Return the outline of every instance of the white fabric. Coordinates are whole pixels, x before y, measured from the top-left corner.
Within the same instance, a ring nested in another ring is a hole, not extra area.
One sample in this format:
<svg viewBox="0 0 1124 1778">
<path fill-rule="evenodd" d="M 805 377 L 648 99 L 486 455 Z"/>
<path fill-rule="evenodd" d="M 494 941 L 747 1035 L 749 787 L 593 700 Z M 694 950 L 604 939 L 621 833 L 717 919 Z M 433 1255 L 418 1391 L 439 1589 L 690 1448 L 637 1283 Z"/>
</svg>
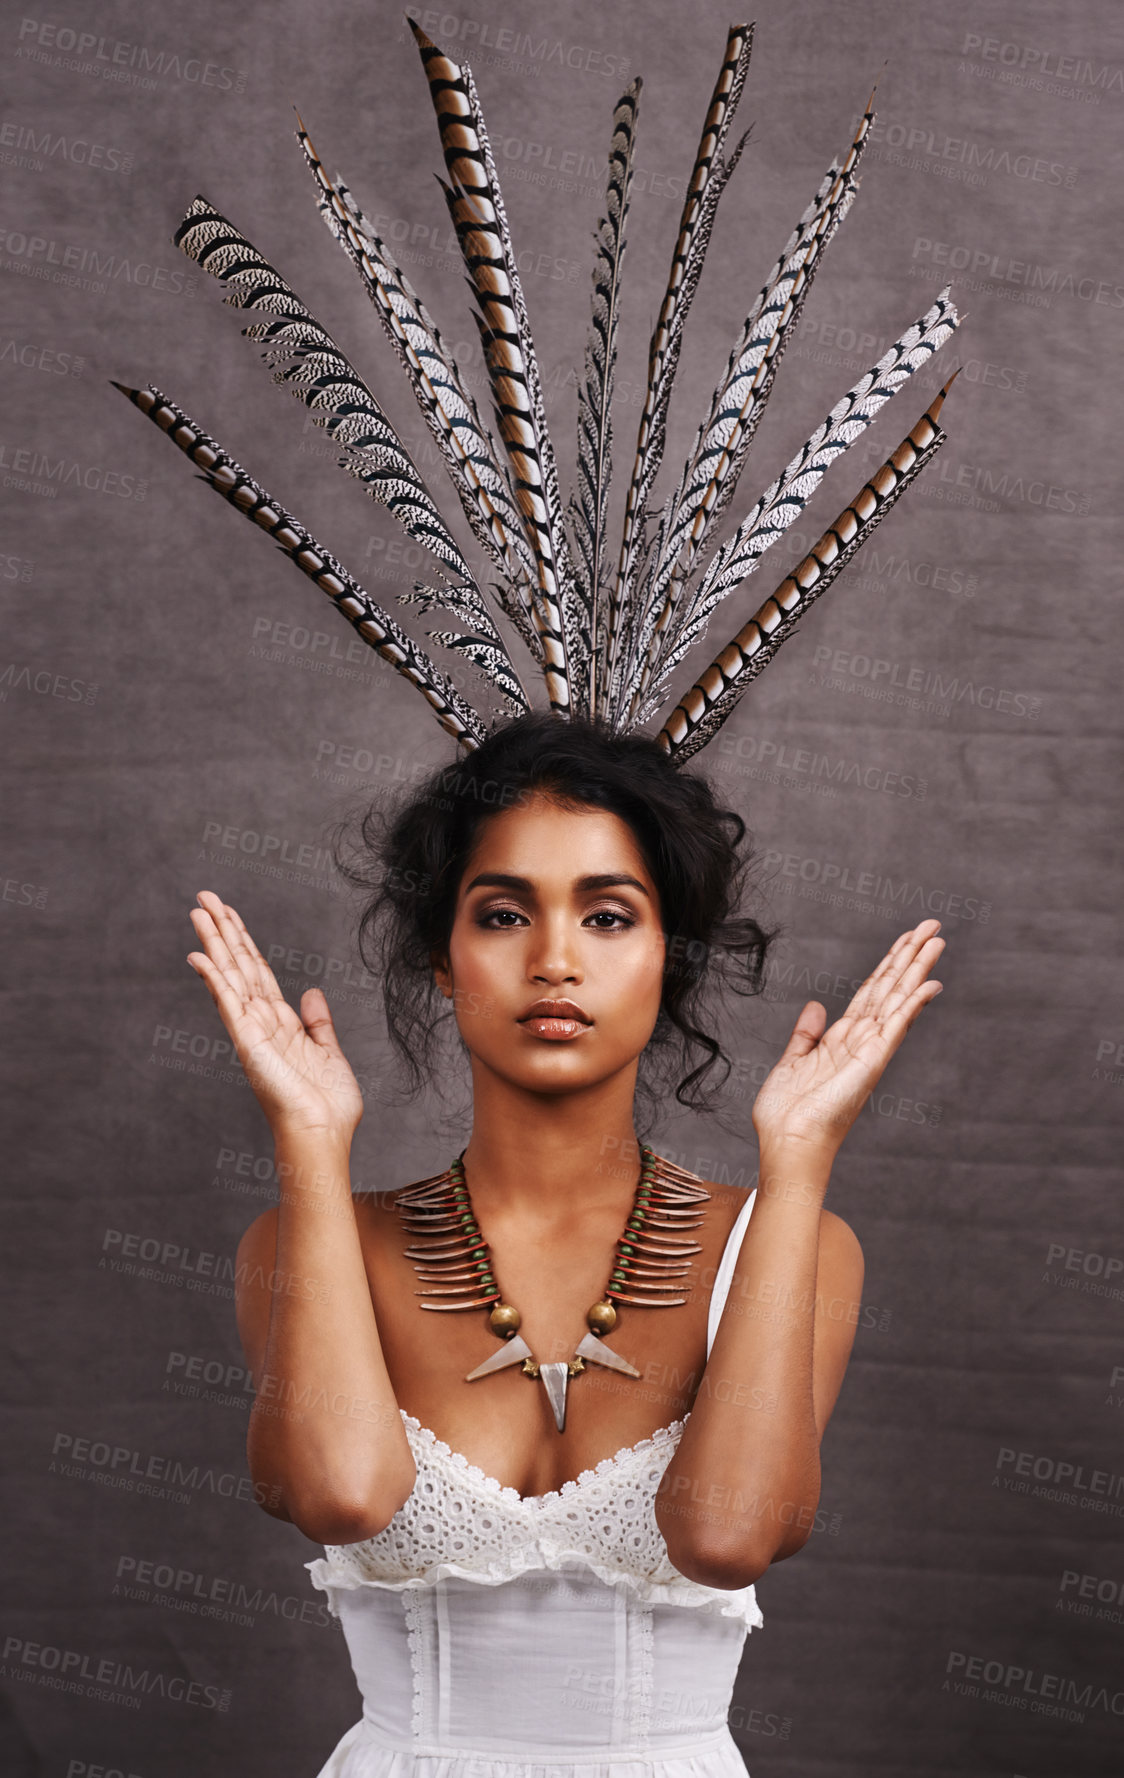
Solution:
<svg viewBox="0 0 1124 1778">
<path fill-rule="evenodd" d="M 730 1592 L 691 1582 L 672 1566 L 654 1517 L 654 1495 L 690 1414 L 611 1456 L 554 1492 L 525 1498 L 488 1476 L 402 1410 L 418 1473 L 412 1494 L 382 1533 L 360 1544 L 331 1547 L 307 1568 L 343 1627 L 363 1703 L 363 1718 L 338 1744 L 318 1778 L 745 1778 L 745 1766 L 726 1724 L 730 1698 L 746 1635 L 763 1623 L 752 1586 Z M 709 1308 L 706 1349 L 710 1353 L 756 1193 L 751 1193 L 739 1212 L 720 1260 Z"/>
</svg>

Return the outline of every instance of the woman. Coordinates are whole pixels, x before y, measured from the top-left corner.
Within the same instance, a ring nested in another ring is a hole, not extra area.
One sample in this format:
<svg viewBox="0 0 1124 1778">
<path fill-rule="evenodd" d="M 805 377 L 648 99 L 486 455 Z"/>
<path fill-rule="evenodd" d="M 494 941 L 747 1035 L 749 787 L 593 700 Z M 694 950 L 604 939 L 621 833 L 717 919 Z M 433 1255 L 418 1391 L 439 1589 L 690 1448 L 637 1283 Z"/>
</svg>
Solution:
<svg viewBox="0 0 1124 1778">
<path fill-rule="evenodd" d="M 902 934 L 832 1027 L 818 1001 L 806 1004 L 754 1107 L 759 1182 L 751 1196 L 641 1160 L 633 1106 L 641 1057 L 676 1034 L 707 1059 L 687 1078 L 698 1088 L 719 1049 L 696 1019 L 723 966 L 758 984 L 767 935 L 737 914 L 745 824 L 716 805 L 704 779 L 677 772 L 654 740 L 543 712 L 502 726 L 460 766 L 452 799 L 439 773 L 393 820 L 378 858 L 382 885 L 366 929 L 382 931 L 391 1031 L 417 1047 L 428 1028 L 419 979 L 449 1003 L 472 1070 L 473 1116 L 462 1168 L 413 1193 L 414 1215 L 458 1177 L 486 1249 L 474 1275 L 487 1301 L 503 1300 L 534 1360 L 465 1379 L 515 1333 L 484 1313 L 424 1315 L 396 1192 L 351 1197 L 347 1160 L 363 1102 L 318 988 L 291 1010 L 238 913 L 207 891 L 191 914 L 200 947 L 188 957 L 212 995 L 273 1131 L 282 1202 L 249 1227 L 239 1251 L 239 1323 L 256 1386 L 248 1460 L 275 1513 L 328 1550 L 310 1569 L 343 1620 L 365 1712 L 322 1770 L 336 1778 L 586 1773 L 701 1778 L 744 1772 L 725 1717 L 747 1629 L 761 1623 L 752 1583 L 808 1540 L 820 1495 L 819 1446 L 848 1362 L 855 1318 L 817 1314 L 816 1300 L 861 1300 L 862 1250 L 846 1222 L 823 1206 L 835 1153 L 917 1014 L 941 989 L 929 976 L 944 946 L 934 919 Z M 668 1190 L 687 1189 L 692 1235 L 682 1294 L 638 1302 L 617 1284 L 618 1315 L 604 1315 L 615 1245 L 652 1169 Z M 587 1304 L 611 1357 L 573 1361 Z M 562 1390 L 526 1387 L 549 1364 Z"/>
</svg>

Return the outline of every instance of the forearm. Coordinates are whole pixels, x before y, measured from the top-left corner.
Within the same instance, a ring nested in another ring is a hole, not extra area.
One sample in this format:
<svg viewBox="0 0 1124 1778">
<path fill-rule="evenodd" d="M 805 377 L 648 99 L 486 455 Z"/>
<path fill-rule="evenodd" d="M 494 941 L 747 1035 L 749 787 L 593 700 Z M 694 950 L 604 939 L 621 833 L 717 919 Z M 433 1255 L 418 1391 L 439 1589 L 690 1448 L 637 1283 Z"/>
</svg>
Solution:
<svg viewBox="0 0 1124 1778">
<path fill-rule="evenodd" d="M 815 1309 L 821 1213 L 831 1169 L 831 1156 L 806 1145 L 762 1150 L 756 1200 L 739 1252 L 725 1306 L 691 1414 L 657 1495 L 656 1518 L 673 1560 L 696 1578 L 723 1575 L 712 1584 L 738 1585 L 737 1575 L 753 1577 L 779 1555 L 801 1547 L 813 1522 L 820 1486 L 819 1442 L 813 1392 Z"/>
<path fill-rule="evenodd" d="M 254 1478 L 277 1489 L 289 1518 L 322 1541 L 348 1541 L 381 1528 L 413 1486 L 414 1466 L 378 1334 L 350 1187 L 348 1141 L 325 1133 L 276 1134 L 276 1165 L 281 1187 L 275 1269 L 270 1280 L 269 1330 L 249 1434 L 249 1457 Z"/>
</svg>

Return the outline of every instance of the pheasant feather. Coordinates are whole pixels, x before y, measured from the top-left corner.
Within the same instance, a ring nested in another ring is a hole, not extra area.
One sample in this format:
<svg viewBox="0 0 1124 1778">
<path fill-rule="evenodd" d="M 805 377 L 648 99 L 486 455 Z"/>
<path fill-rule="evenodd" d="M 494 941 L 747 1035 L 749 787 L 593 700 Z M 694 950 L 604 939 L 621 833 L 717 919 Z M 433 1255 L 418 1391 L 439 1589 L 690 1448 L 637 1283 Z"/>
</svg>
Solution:
<svg viewBox="0 0 1124 1778">
<path fill-rule="evenodd" d="M 641 80 L 632 83 L 614 113 L 605 214 L 598 223 L 593 280 L 593 314 L 578 401 L 578 490 L 572 506 L 572 528 L 594 635 L 598 633 L 599 604 L 605 572 L 606 510 L 611 471 L 611 413 L 616 363 L 620 292 L 639 95 Z M 598 688 L 607 668 L 591 641 L 590 710 L 598 708 Z"/>
<path fill-rule="evenodd" d="M 443 152 L 452 185 L 442 185 L 479 309 L 478 323 L 495 401 L 496 419 L 513 469 L 515 490 L 538 569 L 536 598 L 550 706 L 562 715 L 573 705 L 569 676 L 570 639 L 563 613 L 565 549 L 553 459 L 545 429 L 536 360 L 513 251 L 484 125 L 469 74 L 441 52 L 412 20 L 441 133 Z"/>
<path fill-rule="evenodd" d="M 686 322 L 695 300 L 718 209 L 748 137 L 730 137 L 749 67 L 753 26 L 731 26 L 688 183 L 665 291 L 648 347 L 648 376 L 626 494 L 620 545 L 609 571 L 606 534 L 623 263 L 636 143 L 639 78 L 614 110 L 605 208 L 595 234 L 592 323 L 578 395 L 578 464 L 566 527 L 531 330 L 492 152 L 472 75 L 412 24 L 440 131 L 446 177 L 441 183 L 468 275 L 499 439 L 483 424 L 469 382 L 388 245 L 340 178 L 330 180 L 298 116 L 298 136 L 325 224 L 350 259 L 403 367 L 471 530 L 500 579 L 478 581 L 415 463 L 375 396 L 330 336 L 250 243 L 200 197 L 177 231 L 177 243 L 225 285 L 228 303 L 257 312 L 245 333 L 342 450 L 341 462 L 435 559 L 441 572 L 397 597 L 423 614 L 441 608 L 457 626 L 429 631 L 431 640 L 466 660 L 498 694 L 502 715 L 532 708 L 509 651 L 508 629 L 527 647 L 558 718 L 597 716 L 615 732 L 634 730 L 660 714 L 671 677 L 705 636 L 719 604 L 737 590 L 812 497 L 829 468 L 959 324 L 947 290 L 833 409 L 725 541 L 714 548 L 787 345 L 826 249 L 851 207 L 873 116 L 869 103 L 846 156 L 832 165 L 750 308 L 681 473 L 656 522 L 656 489 Z M 668 715 L 658 739 L 678 766 L 710 740 L 807 609 L 828 587 L 944 441 L 937 421 L 948 384 L 913 431 Z M 212 487 L 273 536 L 377 651 L 423 694 L 444 729 L 468 750 L 479 746 L 500 717 L 475 711 L 426 653 L 295 520 L 159 391 L 118 386 L 192 458 Z"/>
<path fill-rule="evenodd" d="M 383 658 L 423 694 L 444 729 L 470 751 L 487 737 L 483 722 L 424 651 L 383 611 L 329 551 L 325 550 L 300 522 L 269 496 L 211 437 L 156 388 L 134 389 L 115 381 L 114 385 L 145 414 L 197 465 L 207 483 L 253 522 L 271 534 L 283 552 L 323 590 L 363 638 Z"/>
<path fill-rule="evenodd" d="M 659 607 L 654 623 L 639 622 L 642 641 L 650 650 L 672 619 L 680 591 L 698 563 L 708 534 L 732 498 L 750 444 L 762 417 L 787 340 L 799 318 L 822 252 L 845 216 L 856 192 L 855 173 L 873 116 L 869 103 L 847 157 L 829 170 L 746 319 L 680 482 L 660 530 L 647 605 Z"/>
<path fill-rule="evenodd" d="M 951 335 L 960 320 L 945 288 L 932 306 L 840 401 L 759 500 L 733 536 L 717 552 L 698 589 L 691 595 L 672 640 L 658 651 L 638 679 L 629 716 L 629 727 L 647 719 L 637 711 L 652 712 L 653 699 L 685 654 L 704 635 L 713 609 L 754 570 L 760 557 L 795 520 L 834 461 L 860 436 L 881 408 Z"/>
<path fill-rule="evenodd" d="M 657 738 L 678 765 L 684 763 L 712 739 L 751 683 L 795 629 L 808 606 L 826 590 L 945 441 L 946 435 L 937 423 L 951 378 L 906 438 L 818 540 L 811 551 L 713 661 L 667 718 Z"/>
<path fill-rule="evenodd" d="M 314 411 L 314 418 L 346 452 L 339 462 L 365 484 L 372 497 L 389 508 L 413 540 L 431 552 L 461 579 L 472 581 L 471 573 L 415 465 L 377 401 L 339 348 L 268 262 L 225 217 L 197 195 L 176 232 L 175 241 L 184 253 L 227 287 L 226 301 L 236 308 L 264 311 L 274 318 L 243 329 L 247 337 L 264 345 L 263 357 L 268 364 L 289 363 L 274 376 Z"/>
<path fill-rule="evenodd" d="M 620 641 L 621 620 L 629 606 L 639 559 L 644 549 L 644 513 L 662 458 L 667 413 L 685 319 L 693 298 L 716 209 L 716 198 L 726 183 L 719 157 L 745 83 L 752 48 L 753 26 L 740 25 L 730 28 L 724 58 L 709 106 L 680 221 L 668 285 L 650 343 L 647 392 L 639 426 L 634 466 L 627 497 L 615 595 L 610 608 L 611 630 L 609 640 L 610 674 L 615 672 Z M 719 181 L 713 202 L 707 203 L 707 191 L 716 177 Z"/>
<path fill-rule="evenodd" d="M 493 439 L 482 423 L 473 398 L 428 312 L 386 243 L 370 223 L 343 182 L 330 180 L 298 115 L 298 138 L 318 188 L 319 207 L 325 222 L 354 265 L 405 370 L 425 422 L 443 458 L 470 527 L 506 579 L 500 589 L 501 606 L 537 661 L 542 648 L 531 618 L 530 588 L 536 571 L 506 467 L 498 461 Z"/>
</svg>

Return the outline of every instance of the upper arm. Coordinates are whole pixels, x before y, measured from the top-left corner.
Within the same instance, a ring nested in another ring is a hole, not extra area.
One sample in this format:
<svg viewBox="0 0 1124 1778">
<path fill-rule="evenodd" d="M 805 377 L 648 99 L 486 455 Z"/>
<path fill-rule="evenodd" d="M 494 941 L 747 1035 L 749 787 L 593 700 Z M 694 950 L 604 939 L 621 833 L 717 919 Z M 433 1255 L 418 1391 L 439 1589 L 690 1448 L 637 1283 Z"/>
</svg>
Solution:
<svg viewBox="0 0 1124 1778">
<path fill-rule="evenodd" d="M 827 1209 L 821 1211 L 817 1273 L 813 1352 L 813 1403 L 817 1434 L 820 1441 L 836 1403 L 851 1354 L 861 1309 L 861 1295 L 864 1276 L 864 1261 L 861 1246 L 851 1227 L 840 1217 Z"/>
</svg>

